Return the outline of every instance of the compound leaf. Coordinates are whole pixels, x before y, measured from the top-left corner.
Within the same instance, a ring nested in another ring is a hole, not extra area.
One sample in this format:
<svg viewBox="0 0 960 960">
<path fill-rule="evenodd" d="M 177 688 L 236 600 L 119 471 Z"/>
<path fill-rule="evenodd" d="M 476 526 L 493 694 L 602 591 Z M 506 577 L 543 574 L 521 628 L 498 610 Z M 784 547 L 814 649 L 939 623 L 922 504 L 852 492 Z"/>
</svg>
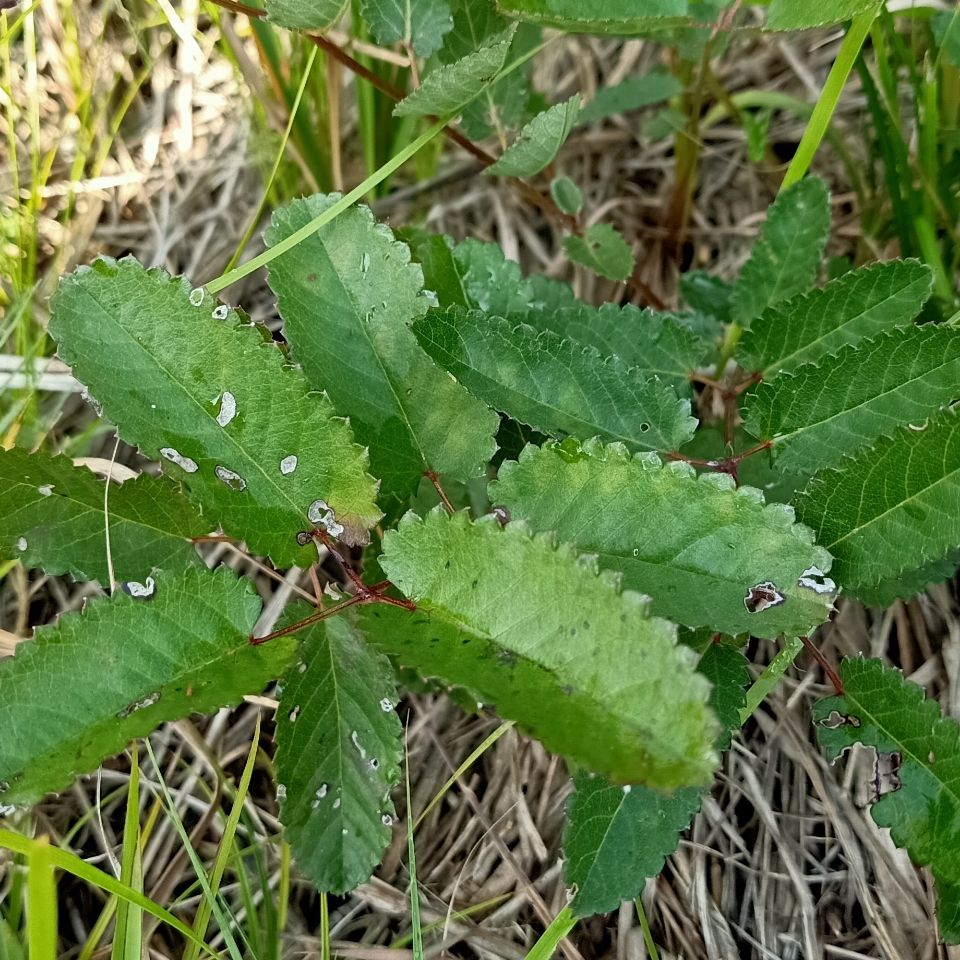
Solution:
<svg viewBox="0 0 960 960">
<path fill-rule="evenodd" d="M 861 13 L 880 6 L 882 0 L 771 0 L 767 22 L 770 29 L 782 31 L 804 29 L 836 23 L 851 19 Z"/>
<path fill-rule="evenodd" d="M 425 350 L 473 393 L 490 406 L 546 434 L 571 434 L 585 439 L 596 435 L 623 442 L 635 450 L 673 450 L 691 437 L 696 421 L 689 416 L 690 402 L 680 399 L 671 387 L 630 368 L 615 357 L 603 358 L 595 349 L 570 340 L 474 310 L 452 308 L 445 312 L 434 311 L 414 323 L 414 330 Z"/>
<path fill-rule="evenodd" d="M 59 790 L 123 748 L 132 739 L 145 736 L 162 723 L 236 704 L 247 694 L 260 692 L 268 681 L 284 672 L 294 653 L 295 642 L 282 639 L 263 647 L 248 642 L 262 605 L 253 585 L 225 569 L 189 568 L 174 575 L 155 574 L 134 597 L 119 591 L 114 597 L 89 603 L 81 613 L 65 613 L 55 624 L 36 629 L 33 640 L 17 645 L 15 656 L 0 662 L 0 721 L 5 734 L 0 740 L 0 804 L 33 804 L 49 792 Z"/>
<path fill-rule="evenodd" d="M 354 207 L 270 263 L 269 281 L 278 298 L 286 338 L 312 386 L 327 393 L 340 413 L 348 414 L 356 437 L 369 447 L 372 472 L 381 479 L 381 501 L 387 509 L 408 503 L 426 469 L 463 480 L 479 475 L 495 451 L 496 415 L 471 395 L 425 354 L 407 324 L 428 310 L 420 266 L 410 263 L 409 248 L 395 239 L 388 227 L 375 221 L 368 207 Z M 310 221 L 336 200 L 338 195 L 320 195 L 296 200 L 276 211 L 265 239 L 272 246 Z"/>
<path fill-rule="evenodd" d="M 873 659 L 845 659 L 839 668 L 844 694 L 819 701 L 813 708 L 819 739 L 831 761 L 855 744 L 873 747 L 879 755 L 893 756 L 890 766 L 894 771 L 890 788 L 875 801 L 870 811 L 878 826 L 889 828 L 894 842 L 909 853 L 915 864 L 929 866 L 937 884 L 940 933 L 947 942 L 960 943 L 960 860 L 955 853 L 960 846 L 960 723 L 942 716 L 936 702 L 925 698 L 921 688 L 905 679 L 900 671 Z"/>
<path fill-rule="evenodd" d="M 701 805 L 702 791 L 689 787 L 667 794 L 641 786 L 628 787 L 612 784 L 604 777 L 579 774 L 574 778 L 575 791 L 570 800 L 564 838 L 565 880 L 575 891 L 571 905 L 578 917 L 610 912 L 623 901 L 638 896 L 647 878 L 659 874 L 666 858 L 677 849 L 680 837 Z M 745 689 L 750 679 L 745 656 L 735 649 L 711 643 L 700 660 L 699 671 L 713 682 L 710 701 L 724 728 L 720 746 L 724 746 L 740 723 L 739 712 L 745 700 Z"/>
<path fill-rule="evenodd" d="M 101 259 L 64 279 L 52 303 L 50 331 L 59 344 L 59 353 L 102 406 L 104 414 L 117 425 L 120 435 L 152 457 L 163 457 L 174 465 L 169 468 L 203 506 L 211 528 L 220 524 L 227 533 L 245 539 L 251 551 L 268 555 L 280 566 L 304 561 L 306 553 L 297 543 L 296 533 L 332 509 L 336 519 L 329 526 L 347 543 L 363 543 L 381 515 L 375 504 L 376 482 L 366 473 L 366 457 L 326 397 L 312 392 L 302 374 L 290 367 L 264 330 L 243 322 L 237 311 L 218 305 L 201 289 L 191 291 L 185 278 L 173 278 L 160 269 L 147 270 L 130 257 L 120 261 Z"/>
<path fill-rule="evenodd" d="M 829 196 L 824 182 L 817 178 L 809 178 L 799 182 L 780 194 L 769 208 L 760 238 L 756 242 L 732 292 L 732 319 L 743 327 L 749 327 L 752 320 L 773 304 L 786 300 L 812 287 L 820 264 L 830 224 Z"/>
<path fill-rule="evenodd" d="M 960 374 L 960 331 L 946 325 L 899 328 L 858 346 L 849 346 L 817 363 L 805 364 L 760 386 L 747 398 L 744 415 L 746 430 L 761 440 L 771 440 L 777 464 L 785 473 L 810 474 L 823 467 L 834 466 L 879 437 L 892 435 L 898 427 L 912 422 L 919 423 L 956 398 Z"/>
<path fill-rule="evenodd" d="M 677 645 L 674 625 L 648 616 L 644 599 L 633 593 L 621 593 L 613 578 L 601 574 L 569 546 L 557 546 L 549 536 L 533 536 L 520 524 L 501 527 L 492 516 L 472 524 L 464 513 L 450 516 L 435 510 L 423 521 L 409 513 L 396 530 L 386 533 L 381 563 L 390 580 L 418 604 L 413 613 L 379 605 L 363 609 L 367 638 L 404 663 L 448 683 L 465 687 L 540 738 L 547 747 L 623 782 L 641 782 L 664 788 L 707 783 L 715 760 L 716 723 L 707 705 L 708 682 L 695 671 L 696 657 L 688 648 Z"/>
<path fill-rule="evenodd" d="M 932 284 L 932 271 L 918 260 L 906 260 L 881 263 L 851 271 L 817 289 L 771 307 L 757 317 L 742 337 L 737 361 L 744 369 L 759 370 L 768 375 L 793 370 L 802 364 L 816 360 L 843 347 L 874 336 L 884 331 L 911 323 L 930 295 Z"/>
<path fill-rule="evenodd" d="M 333 25 L 343 15 L 349 0 L 265 0 L 265 6 L 270 21 L 282 27 L 290 29 L 324 30 Z"/>
<path fill-rule="evenodd" d="M 870 587 L 943 557 L 960 542 L 960 416 L 950 408 L 920 424 L 912 425 L 884 438 L 835 469 L 828 469 L 815 476 L 795 502 L 800 520 L 815 529 L 818 541 L 835 556 L 834 574 L 843 588 L 857 595 L 859 586 Z"/>
<path fill-rule="evenodd" d="M 806 633 L 827 618 L 836 592 L 825 575 L 832 561 L 825 550 L 813 544 L 810 531 L 794 523 L 792 508 L 781 504 L 764 505 L 762 495 L 749 487 L 735 488 L 730 478 L 720 474 L 695 475 L 685 463 L 662 464 L 655 455 L 630 456 L 622 446 L 568 441 L 527 448 L 517 462 L 505 463 L 490 490 L 491 503 L 506 506 L 513 517 L 525 520 L 536 530 L 550 530 L 585 552 L 598 555 L 603 566 L 622 573 L 625 587 L 651 596 L 651 612 L 691 627 L 705 627 L 732 635 L 747 633 L 766 638 Z"/>
<path fill-rule="evenodd" d="M 448 0 L 361 0 L 361 13 L 369 25 L 378 43 L 387 44 L 399 41 L 412 47 L 419 56 L 428 57 L 442 46 L 444 36 L 453 28 L 453 20 Z"/>
<path fill-rule="evenodd" d="M 450 64 L 446 64 L 428 73 L 419 87 L 397 104 L 393 111 L 396 116 L 443 116 L 454 114 L 477 96 L 478 89 L 489 83 L 503 67 L 515 32 L 514 24 L 503 33 L 490 39 L 485 45 Z"/>
<path fill-rule="evenodd" d="M 540 113 L 525 125 L 514 142 L 508 146 L 496 162 L 485 170 L 485 174 L 521 177 L 528 177 L 537 174 L 552 162 L 573 128 L 580 110 L 580 99 L 578 94 L 565 101 L 555 105 Z"/>
<path fill-rule="evenodd" d="M 614 227 L 605 223 L 598 223 L 588 228 L 583 236 L 573 235 L 564 238 L 564 248 L 570 259 L 600 275 L 613 280 L 624 281 L 629 278 L 634 268 L 635 260 L 632 250 L 623 237 Z"/>
<path fill-rule="evenodd" d="M 107 560 L 104 502 L 105 483 L 84 467 L 75 466 L 68 458 L 14 449 L 0 452 L 0 485 L 4 490 L 0 506 L 0 559 L 18 558 L 26 567 L 39 567 L 52 576 L 67 573 L 80 580 L 97 580 L 106 585 L 110 579 Z M 112 483 L 108 499 L 110 551 L 116 579 L 142 581 L 156 567 L 174 570 L 200 561 L 190 538 L 208 533 L 211 526 L 195 505 L 180 494 L 175 484 L 143 474 L 120 485 Z"/>
<path fill-rule="evenodd" d="M 399 780 L 402 749 L 400 721 L 394 710 L 397 697 L 391 666 L 384 656 L 365 643 L 355 626 L 343 616 L 320 623 L 303 634 L 299 665 L 286 677 L 277 722 L 277 779 L 281 821 L 300 868 L 321 892 L 346 893 L 369 879 L 389 842 L 394 811 L 389 789 Z"/>
</svg>

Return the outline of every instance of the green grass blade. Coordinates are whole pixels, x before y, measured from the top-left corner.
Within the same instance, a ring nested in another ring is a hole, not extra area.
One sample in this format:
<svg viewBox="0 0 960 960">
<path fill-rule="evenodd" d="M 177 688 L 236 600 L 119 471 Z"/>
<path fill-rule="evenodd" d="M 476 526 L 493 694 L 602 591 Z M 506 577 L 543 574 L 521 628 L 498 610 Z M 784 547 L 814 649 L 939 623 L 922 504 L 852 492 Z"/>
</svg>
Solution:
<svg viewBox="0 0 960 960">
<path fill-rule="evenodd" d="M 57 896 L 53 857 L 48 838 L 44 836 L 34 841 L 28 864 L 27 905 L 27 939 L 30 960 L 57 960 Z"/>
<path fill-rule="evenodd" d="M 568 905 L 553 920 L 526 956 L 525 960 L 549 960 L 554 954 L 561 940 L 568 935 L 575 925 L 578 919 Z"/>
<path fill-rule="evenodd" d="M 847 80 L 879 9 L 876 7 L 854 18 L 845 36 L 817 103 L 781 185 L 781 191 L 802 179 L 808 170 L 829 126 Z"/>
<path fill-rule="evenodd" d="M 167 910 L 129 886 L 67 851 L 51 848 L 48 855 L 54 867 L 65 871 L 80 879 L 141 907 L 143 911 L 172 927 L 192 942 L 198 942 L 197 937 L 189 927 Z M 0 847 L 30 857 L 39 842 L 7 830 L 0 830 Z M 199 940 L 199 945 L 207 955 L 216 957 L 217 953 Z"/>
<path fill-rule="evenodd" d="M 227 864 L 232 854 L 237 830 L 254 769 L 259 746 L 260 728 L 260 716 L 258 712 L 254 733 L 245 766 L 241 775 L 232 807 L 225 826 L 209 883 L 211 892 L 215 898 L 218 894 Z M 193 926 L 194 931 L 201 940 L 205 937 L 211 914 L 210 901 L 206 898 L 201 901 Z M 190 944 L 185 955 L 185 960 L 196 960 L 198 952 L 195 944 Z"/>
<path fill-rule="evenodd" d="M 120 880 L 141 894 L 143 879 L 141 857 L 139 816 L 140 812 L 139 767 L 137 748 L 135 743 L 131 753 L 131 767 L 124 827 Z M 126 960 L 142 957 L 142 909 L 128 901 L 118 901 L 116 924 L 111 955 L 112 960 Z"/>
</svg>

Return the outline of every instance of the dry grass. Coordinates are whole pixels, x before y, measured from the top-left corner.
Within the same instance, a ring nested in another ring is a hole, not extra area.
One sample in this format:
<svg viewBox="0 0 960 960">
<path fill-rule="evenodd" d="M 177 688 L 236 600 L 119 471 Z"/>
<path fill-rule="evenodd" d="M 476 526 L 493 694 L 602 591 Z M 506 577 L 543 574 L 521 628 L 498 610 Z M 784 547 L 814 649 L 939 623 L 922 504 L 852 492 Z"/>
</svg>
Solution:
<svg viewBox="0 0 960 960">
<path fill-rule="evenodd" d="M 873 774 L 871 757 L 858 754 L 831 768 L 812 741 L 809 703 L 825 691 L 818 669 L 802 661 L 734 741 L 703 810 L 662 876 L 649 882 L 643 900 L 662 958 L 930 958 L 948 956 L 937 944 L 931 882 L 872 824 L 866 808 Z M 100 170 L 71 186 L 71 145 L 63 145 L 43 193 L 36 320 L 44 323 L 44 304 L 58 273 L 97 254 L 134 252 L 142 261 L 199 278 L 215 275 L 230 256 L 260 198 L 245 86 L 221 55 L 215 29 L 198 30 L 197 4 L 186 0 L 172 22 L 160 15 L 150 30 L 132 33 L 104 2 L 80 16 L 90 86 L 115 98 L 136 84 L 125 123 L 105 153 Z M 561 871 L 563 808 L 570 784 L 562 763 L 511 730 L 465 774 L 416 832 L 424 923 L 440 925 L 426 940 L 428 956 L 520 959 L 566 899 Z M 644 140 L 638 115 L 575 136 L 562 155 L 561 168 L 584 186 L 590 218 L 614 220 L 642 251 L 645 281 L 667 302 L 675 302 L 677 266 L 666 254 L 662 215 L 673 187 L 672 144 Z M 437 179 L 383 201 L 378 212 L 398 225 L 420 216 L 431 229 L 495 240 L 530 270 L 571 277 L 580 295 L 594 301 L 622 296 L 622 288 L 579 271 L 571 273 L 554 230 L 510 190 L 482 176 L 451 147 Z M 960 609 L 954 588 L 945 586 L 881 614 L 847 603 L 820 638 L 828 659 L 861 652 L 890 659 L 960 718 Z M 270 719 L 269 699 L 208 719 L 168 725 L 152 738 L 161 768 L 201 858 L 211 862 L 223 827 L 221 778 L 239 776 L 258 713 Z M 748 163 L 740 127 L 723 121 L 705 133 L 703 163 L 692 215 L 688 259 L 729 276 L 743 259 L 782 171 Z M 400 960 L 413 954 L 399 938 L 408 932 L 404 810 L 376 877 L 349 897 L 330 902 L 333 948 L 341 957 Z M 16 822 L 19 829 L 69 839 L 73 849 L 105 869 L 118 851 L 128 766 L 121 758 Z M 465 715 L 444 696 L 420 694 L 405 698 L 413 808 L 422 810 L 457 766 L 495 727 L 495 717 Z M 812 99 L 835 51 L 835 37 L 768 39 L 746 36 L 720 64 L 721 80 L 730 92 L 761 86 Z M 537 66 L 539 85 L 557 99 L 654 67 L 663 54 L 651 44 L 580 39 L 556 43 Z M 29 629 L 81 604 L 99 589 L 14 568 L 0 584 L 0 654 Z M 267 756 L 263 760 L 246 807 L 238 844 L 260 856 L 246 859 L 254 905 L 279 900 L 287 880 Z M 44 151 L 55 144 L 77 111 L 56 1 L 44 0 L 37 9 L 37 89 Z M 158 820 L 143 855 L 147 894 L 190 918 L 197 903 L 188 860 L 169 822 Z M 637 960 L 647 955 L 634 911 L 628 904 L 617 914 L 582 922 L 562 948 L 567 960 L 600 957 Z M 281 952 L 288 957 L 319 957 L 319 899 L 293 872 Z M 105 902 L 99 892 L 64 877 L 62 943 L 72 956 L 85 941 Z M 863 240 L 841 167 L 825 148 L 818 168 L 834 186 L 835 250 L 852 253 Z M 227 547 L 211 547 L 209 562 L 228 562 L 254 576 L 274 618 L 302 574 L 294 570 L 280 587 Z M 78 396 L 41 403 L 55 444 L 84 430 L 89 418 Z M 274 321 L 271 297 L 258 276 L 230 292 L 257 320 Z M 771 142 L 795 144 L 804 123 L 777 114 Z M 844 100 L 837 124 L 855 132 L 862 116 L 854 90 Z M 223 891 L 242 917 L 246 907 L 235 873 Z M 150 941 L 152 957 L 174 956 L 161 930 Z M 28 158 L 30 133 L 21 118 L 12 131 Z M 758 670 L 774 653 L 768 643 L 749 650 Z M 343 129 L 352 125 L 353 93 L 344 90 Z M 72 190 L 77 212 L 65 227 L 59 217 Z M 13 87 L 24 92 L 33 80 L 22 63 Z M 0 904 L 14 877 L 10 863 L 0 881 Z M 109 456 L 112 440 L 93 440 L 91 452 Z M 120 460 L 139 467 L 137 454 L 122 448 Z"/>
</svg>

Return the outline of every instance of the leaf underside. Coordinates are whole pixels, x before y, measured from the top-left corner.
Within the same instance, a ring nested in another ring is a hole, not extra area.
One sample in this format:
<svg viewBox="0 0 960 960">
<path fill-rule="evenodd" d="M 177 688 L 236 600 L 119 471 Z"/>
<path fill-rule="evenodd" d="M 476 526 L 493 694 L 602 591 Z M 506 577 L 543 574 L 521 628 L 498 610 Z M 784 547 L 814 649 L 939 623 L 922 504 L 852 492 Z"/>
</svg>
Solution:
<svg viewBox="0 0 960 960">
<path fill-rule="evenodd" d="M 485 45 L 454 62 L 437 68 L 425 75 L 420 86 L 396 105 L 393 112 L 397 116 L 447 116 L 460 110 L 476 96 L 479 88 L 489 83 L 503 67 L 516 29 L 515 23 L 502 34 L 489 38 Z"/>
<path fill-rule="evenodd" d="M 567 442 L 525 449 L 518 463 L 505 463 L 490 490 L 491 503 L 506 506 L 513 517 L 525 520 L 536 530 L 554 530 L 559 538 L 599 557 L 601 565 L 623 574 L 624 587 L 651 596 L 651 612 L 691 627 L 704 627 L 732 635 L 746 633 L 765 638 L 806 633 L 828 617 L 835 594 L 825 576 L 832 561 L 827 551 L 813 544 L 811 531 L 794 523 L 792 508 L 781 504 L 764 505 L 760 493 L 747 487 L 735 488 L 730 478 L 720 474 L 695 475 L 685 463 L 662 464 L 656 456 L 630 456 L 621 446 Z M 781 599 L 768 605 L 750 603 L 751 590 L 769 584 Z"/>
<path fill-rule="evenodd" d="M 792 373 L 762 384 L 745 400 L 744 425 L 758 439 L 772 441 L 777 465 L 786 472 L 809 475 L 824 467 L 835 466 L 880 437 L 893 435 L 903 424 L 920 423 L 956 398 L 960 374 L 960 333 L 953 327 L 928 325 L 919 327 L 911 326 L 887 333 L 857 346 L 849 346 L 817 363 L 804 364 Z"/>
<path fill-rule="evenodd" d="M 818 541 L 835 556 L 834 574 L 845 589 L 858 596 L 858 587 L 875 587 L 880 583 L 943 558 L 960 543 L 960 514 L 956 506 L 960 499 L 960 414 L 948 409 L 922 423 L 903 428 L 893 436 L 880 439 L 876 445 L 834 469 L 828 469 L 814 477 L 795 502 L 799 518 L 816 532 Z"/>
<path fill-rule="evenodd" d="M 758 316 L 744 334 L 737 355 L 740 366 L 749 370 L 761 370 L 767 375 L 791 371 L 802 364 L 816 360 L 843 347 L 911 322 L 929 297 L 932 286 L 932 271 L 916 259 L 876 264 L 851 271 L 815 290 L 797 296 L 770 308 Z"/>
<path fill-rule="evenodd" d="M 648 616 L 644 601 L 634 593 L 620 593 L 612 578 L 600 574 L 567 546 L 557 547 L 550 537 L 534 536 L 515 522 L 502 529 L 492 517 L 471 524 L 464 513 L 451 517 L 435 510 L 423 520 L 409 514 L 395 531 L 387 532 L 381 563 L 386 575 L 419 606 L 413 614 L 380 605 L 365 608 L 361 614 L 367 638 L 401 662 L 453 685 L 462 686 L 519 723 L 555 751 L 622 782 L 642 782 L 665 788 L 708 783 L 713 766 L 716 723 L 707 705 L 708 684 L 696 671 L 692 651 L 676 644 L 673 625 Z"/>
<path fill-rule="evenodd" d="M 354 435 L 369 447 L 371 470 L 381 481 L 381 502 L 388 511 L 407 505 L 425 471 L 432 470 L 461 481 L 480 475 L 495 451 L 496 415 L 471 395 L 425 354 L 407 324 L 428 310 L 420 266 L 410 263 L 408 246 L 395 240 L 388 227 L 375 222 L 368 207 L 353 207 L 270 264 L 269 283 L 277 295 L 286 338 L 312 387 L 326 392 L 339 412 L 349 416 Z M 266 239 L 271 247 L 309 222 L 338 199 L 336 194 L 299 199 L 275 211 Z"/>
<path fill-rule="evenodd" d="M 594 349 L 548 332 L 537 333 L 533 328 L 474 310 L 451 308 L 445 312 L 435 311 L 414 322 L 414 331 L 427 353 L 484 403 L 546 434 L 575 436 L 585 439 L 595 435 L 625 443 L 633 450 L 672 450 L 692 437 L 696 421 L 689 416 L 690 402 L 680 399 L 671 387 L 632 370 L 615 357 L 604 358 Z"/>
<path fill-rule="evenodd" d="M 368 541 L 368 531 L 382 515 L 375 505 L 376 483 L 367 473 L 366 457 L 326 397 L 312 391 L 301 373 L 288 366 L 265 330 L 243 322 L 238 312 L 219 305 L 201 289 L 191 292 L 187 281 L 157 269 L 147 270 L 130 257 L 118 262 L 101 259 L 65 278 L 53 300 L 50 331 L 59 344 L 59 353 L 98 401 L 123 438 L 153 458 L 165 457 L 164 466 L 203 506 L 209 525 L 246 540 L 252 552 L 269 555 L 278 566 L 305 562 L 307 553 L 296 541 L 296 534 L 310 525 L 311 507 L 321 499 L 344 528 L 340 538 L 353 545 Z"/>
<path fill-rule="evenodd" d="M 930 867 L 937 885 L 940 935 L 948 942 L 960 944 L 960 858 L 955 854 L 960 847 L 960 723 L 942 716 L 935 701 L 924 698 L 922 688 L 905 680 L 901 672 L 876 660 L 858 658 L 843 660 L 840 671 L 844 694 L 819 701 L 813 709 L 820 742 L 832 761 L 855 743 L 876 748 L 878 755 L 896 758 L 886 765 L 895 772 L 888 790 L 871 806 L 872 817 L 879 826 L 889 828 L 894 843 L 906 849 L 915 863 Z"/>
<path fill-rule="evenodd" d="M 485 174 L 519 177 L 528 177 L 536 175 L 552 162 L 574 127 L 580 108 L 579 94 L 553 106 L 537 115 L 524 126 L 517 138 L 492 165 L 485 170 Z"/>
<path fill-rule="evenodd" d="M 768 26 L 774 30 L 797 30 L 841 22 L 851 19 L 861 13 L 880 6 L 881 0 L 771 0 L 768 16 Z"/>
<path fill-rule="evenodd" d="M 288 29 L 308 29 L 321 30 L 332 26 L 344 12 L 349 0 L 265 0 L 265 6 L 270 21 Z"/>
<path fill-rule="evenodd" d="M 224 568 L 211 573 L 204 568 L 190 568 L 173 575 L 155 574 L 150 598 L 136 598 L 119 591 L 112 599 L 90 602 L 81 613 L 63 614 L 55 624 L 36 629 L 33 640 L 19 644 L 15 656 L 0 662 L 0 782 L 0 804 L 33 804 L 47 793 L 65 788 L 72 779 L 95 768 L 103 759 L 120 751 L 130 740 L 147 735 L 161 723 L 235 704 L 245 695 L 260 692 L 269 680 L 283 673 L 292 658 L 296 642 L 286 639 L 254 647 L 248 641 L 262 607 L 253 585 Z"/>
<path fill-rule="evenodd" d="M 402 751 L 400 723 L 394 708 L 397 698 L 391 666 L 383 655 L 368 646 L 349 620 L 342 616 L 322 622 L 301 635 L 300 661 L 285 680 L 277 724 L 277 774 L 281 818 L 297 864 L 321 892 L 344 894 L 369 879 L 389 842 L 394 811 L 389 789 L 399 780 Z"/>
<path fill-rule="evenodd" d="M 105 482 L 84 467 L 76 466 L 67 458 L 15 449 L 0 452 L 0 486 L 4 490 L 0 506 L 0 560 L 17 558 L 27 567 L 39 567 L 50 575 L 70 574 L 79 580 L 94 580 L 109 584 L 104 504 Z M 193 503 L 181 495 L 174 483 L 147 474 L 110 487 L 108 501 L 110 555 L 115 579 L 141 581 L 156 567 L 174 570 L 200 561 L 190 538 L 209 533 L 211 525 Z"/>
</svg>

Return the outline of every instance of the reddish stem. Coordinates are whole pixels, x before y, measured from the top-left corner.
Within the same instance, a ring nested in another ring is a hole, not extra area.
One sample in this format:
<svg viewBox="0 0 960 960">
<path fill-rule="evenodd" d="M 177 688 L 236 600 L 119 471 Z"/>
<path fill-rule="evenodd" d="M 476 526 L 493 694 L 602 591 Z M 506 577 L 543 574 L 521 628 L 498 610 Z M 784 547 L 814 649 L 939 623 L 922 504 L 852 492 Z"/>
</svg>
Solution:
<svg viewBox="0 0 960 960">
<path fill-rule="evenodd" d="M 423 474 L 433 485 L 445 509 L 451 514 L 456 512 L 455 508 L 442 487 L 438 474 L 435 471 L 427 469 Z"/>
<path fill-rule="evenodd" d="M 250 645 L 261 645 L 273 640 L 295 633 L 315 623 L 319 622 L 337 614 L 346 608 L 370 601 L 360 595 L 354 595 L 338 603 L 320 610 L 316 613 L 305 618 L 285 628 L 280 629 L 262 637 L 250 637 Z"/>
<path fill-rule="evenodd" d="M 677 451 L 672 451 L 665 454 L 667 460 L 682 461 L 694 466 L 706 469 L 712 469 L 718 472 L 730 475 L 739 486 L 738 469 L 741 462 L 747 458 L 772 446 L 772 441 L 767 440 L 741 453 L 725 458 L 708 460 L 689 457 Z"/>
<path fill-rule="evenodd" d="M 801 639 L 806 649 L 819 665 L 834 687 L 838 695 L 844 695 L 844 690 L 842 682 L 837 672 L 810 638 L 802 635 Z"/>
</svg>

